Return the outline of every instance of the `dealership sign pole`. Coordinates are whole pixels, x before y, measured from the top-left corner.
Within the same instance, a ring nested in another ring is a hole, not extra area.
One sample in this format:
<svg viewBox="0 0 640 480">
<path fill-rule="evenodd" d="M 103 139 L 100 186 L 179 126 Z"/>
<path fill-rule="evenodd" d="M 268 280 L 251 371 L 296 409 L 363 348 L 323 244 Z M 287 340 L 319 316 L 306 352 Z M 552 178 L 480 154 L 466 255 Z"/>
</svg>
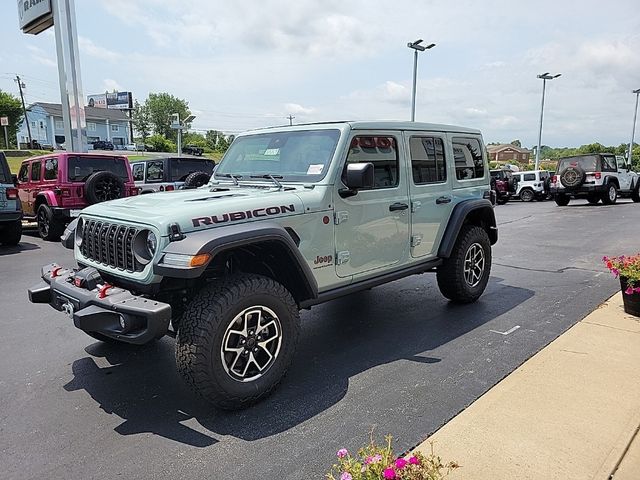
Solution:
<svg viewBox="0 0 640 480">
<path fill-rule="evenodd" d="M 79 58 L 74 0 L 17 0 L 19 14 L 20 26 L 24 33 L 38 34 L 45 30 L 53 25 L 55 33 L 59 80 L 66 147 L 67 151 L 82 152 L 87 152 L 86 131 L 86 125 Z"/>
<path fill-rule="evenodd" d="M 9 148 L 8 139 L 8 135 L 7 126 L 9 125 L 9 121 L 8 117 L 4 116 L 6 117 L 0 117 L 0 125 L 3 126 L 4 130 L 5 142 L 7 150 Z"/>
</svg>

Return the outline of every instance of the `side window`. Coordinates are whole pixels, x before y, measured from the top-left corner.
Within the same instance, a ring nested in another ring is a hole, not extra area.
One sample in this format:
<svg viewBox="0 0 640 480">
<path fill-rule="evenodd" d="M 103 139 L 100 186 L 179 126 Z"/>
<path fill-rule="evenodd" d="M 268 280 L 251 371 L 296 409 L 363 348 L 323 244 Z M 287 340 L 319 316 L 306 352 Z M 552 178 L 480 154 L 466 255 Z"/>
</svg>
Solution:
<svg viewBox="0 0 640 480">
<path fill-rule="evenodd" d="M 143 181 L 144 179 L 144 163 L 137 163 L 132 165 L 132 174 L 135 182 L 136 181 Z"/>
<path fill-rule="evenodd" d="M 536 176 L 535 173 L 526 173 L 523 175 L 524 181 L 534 181 L 536 180 Z"/>
<path fill-rule="evenodd" d="M 484 160 L 481 146 L 479 140 L 475 138 L 454 137 L 452 140 L 453 146 L 456 177 L 459 180 L 466 180 L 484 177 Z"/>
<path fill-rule="evenodd" d="M 444 143 L 441 138 L 433 137 L 411 137 L 409 141 L 410 152 L 413 180 L 416 185 L 432 183 L 440 183 L 446 181 L 446 164 L 444 150 Z"/>
<path fill-rule="evenodd" d="M 617 171 L 617 167 L 615 158 L 616 157 L 607 155 L 604 155 L 600 158 L 602 158 L 602 171 Z"/>
<path fill-rule="evenodd" d="M 399 159 L 396 138 L 388 136 L 357 136 L 352 139 L 347 158 L 346 163 L 362 163 L 371 162 L 374 166 L 375 188 L 388 188 L 397 186 L 399 181 L 398 173 L 399 169 Z"/>
<path fill-rule="evenodd" d="M 45 160 L 44 180 L 54 180 L 57 178 L 58 168 L 58 162 L 57 158 L 50 158 Z"/>
<path fill-rule="evenodd" d="M 163 181 L 163 161 L 151 161 L 147 163 L 147 181 Z"/>
<path fill-rule="evenodd" d="M 37 162 L 32 162 L 31 169 L 31 181 L 40 181 L 41 175 L 41 162 L 39 161 L 35 161 Z"/>
<path fill-rule="evenodd" d="M 18 180 L 20 183 L 24 183 L 28 181 L 28 163 L 23 163 L 19 171 L 18 176 Z"/>
</svg>

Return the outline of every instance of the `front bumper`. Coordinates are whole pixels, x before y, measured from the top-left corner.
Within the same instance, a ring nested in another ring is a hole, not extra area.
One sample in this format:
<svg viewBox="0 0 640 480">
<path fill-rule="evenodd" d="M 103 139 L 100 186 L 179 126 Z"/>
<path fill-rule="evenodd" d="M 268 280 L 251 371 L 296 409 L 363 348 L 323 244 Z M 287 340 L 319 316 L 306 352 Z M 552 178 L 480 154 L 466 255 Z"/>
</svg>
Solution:
<svg viewBox="0 0 640 480">
<path fill-rule="evenodd" d="M 42 281 L 28 290 L 29 298 L 32 303 L 47 303 L 57 310 L 63 311 L 72 318 L 75 326 L 86 332 L 95 332 L 116 340 L 133 344 L 144 344 L 167 333 L 171 315 L 171 305 L 135 295 L 129 291 L 121 288 L 108 286 L 101 278 L 98 272 L 91 267 L 78 271 L 63 269 L 55 265 L 42 266 Z M 92 276 L 91 289 L 74 285 L 76 275 L 84 278 Z"/>
</svg>

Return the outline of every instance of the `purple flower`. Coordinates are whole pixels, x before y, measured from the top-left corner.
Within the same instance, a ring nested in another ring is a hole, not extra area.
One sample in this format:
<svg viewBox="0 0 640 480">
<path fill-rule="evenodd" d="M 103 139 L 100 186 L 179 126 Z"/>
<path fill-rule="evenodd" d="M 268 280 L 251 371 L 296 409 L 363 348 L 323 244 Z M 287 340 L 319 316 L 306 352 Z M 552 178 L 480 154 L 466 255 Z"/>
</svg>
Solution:
<svg viewBox="0 0 640 480">
<path fill-rule="evenodd" d="M 407 465 L 407 461 L 403 458 L 398 458 L 395 462 L 395 467 L 398 469 L 402 469 Z"/>
<path fill-rule="evenodd" d="M 413 456 L 409 458 L 409 463 L 413 465 L 417 465 L 420 464 L 420 461 L 418 457 L 414 456 Z"/>
<path fill-rule="evenodd" d="M 343 458 L 348 455 L 348 453 L 347 449 L 343 448 L 342 448 L 338 450 L 336 454 L 338 458 Z"/>
<path fill-rule="evenodd" d="M 612 268 L 611 271 L 615 277 L 618 277 L 619 275 L 619 270 L 615 268 Z"/>
<path fill-rule="evenodd" d="M 394 480 L 396 477 L 395 471 L 393 468 L 389 467 L 385 469 L 384 468 L 383 475 L 384 479 L 389 480 Z"/>
<path fill-rule="evenodd" d="M 340 477 L 340 480 L 352 480 L 352 476 L 351 474 L 347 472 L 343 472 Z"/>
</svg>

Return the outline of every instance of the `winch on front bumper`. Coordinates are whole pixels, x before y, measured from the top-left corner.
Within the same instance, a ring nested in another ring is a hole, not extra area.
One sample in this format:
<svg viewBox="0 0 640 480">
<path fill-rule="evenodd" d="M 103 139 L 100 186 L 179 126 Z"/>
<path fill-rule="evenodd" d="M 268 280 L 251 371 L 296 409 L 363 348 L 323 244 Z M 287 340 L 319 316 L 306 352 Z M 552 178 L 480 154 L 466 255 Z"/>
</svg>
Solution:
<svg viewBox="0 0 640 480">
<path fill-rule="evenodd" d="M 57 310 L 63 311 L 72 318 L 76 327 L 86 332 L 94 332 L 125 343 L 144 344 L 167 333 L 171 315 L 171 305 L 132 294 L 130 291 L 110 285 L 103 280 L 96 268 L 88 267 L 76 271 L 52 265 L 42 267 L 42 281 L 28 290 L 29 298 L 32 303 L 47 303 Z"/>
</svg>

